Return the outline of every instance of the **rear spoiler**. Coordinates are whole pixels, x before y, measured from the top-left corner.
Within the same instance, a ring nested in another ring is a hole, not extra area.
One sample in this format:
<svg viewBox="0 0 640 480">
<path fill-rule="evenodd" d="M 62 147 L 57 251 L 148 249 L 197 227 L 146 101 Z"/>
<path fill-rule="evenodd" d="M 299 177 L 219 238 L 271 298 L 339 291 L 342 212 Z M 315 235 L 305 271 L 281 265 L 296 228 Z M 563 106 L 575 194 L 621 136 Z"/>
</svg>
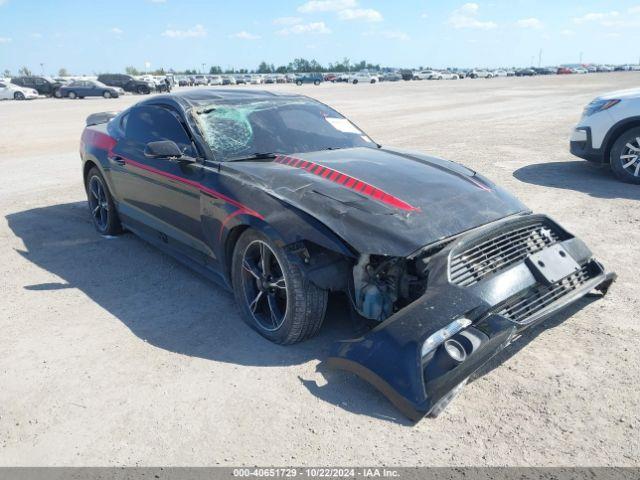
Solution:
<svg viewBox="0 0 640 480">
<path fill-rule="evenodd" d="M 116 116 L 120 112 L 98 112 L 100 113 L 95 113 L 88 116 L 86 120 L 86 126 L 88 126 L 106 123 Z"/>
</svg>

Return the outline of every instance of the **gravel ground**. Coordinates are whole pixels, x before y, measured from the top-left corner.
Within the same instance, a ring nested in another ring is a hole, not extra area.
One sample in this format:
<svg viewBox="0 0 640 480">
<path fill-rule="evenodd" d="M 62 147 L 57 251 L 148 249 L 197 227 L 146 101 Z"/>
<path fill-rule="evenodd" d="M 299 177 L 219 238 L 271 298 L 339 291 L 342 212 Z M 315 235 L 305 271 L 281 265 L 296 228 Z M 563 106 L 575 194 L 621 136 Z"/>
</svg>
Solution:
<svg viewBox="0 0 640 480">
<path fill-rule="evenodd" d="M 411 424 L 371 387 L 351 375 L 317 368 L 334 341 L 352 334 L 339 305 L 333 305 L 320 336 L 303 344 L 289 347 L 272 346 L 240 322 L 232 297 L 130 234 L 112 240 L 99 237 L 90 224 L 81 183 L 78 144 L 85 117 L 92 112 L 121 109 L 140 99 L 134 95 L 118 99 L 44 100 L 0 103 L 0 331 L 0 465 L 368 465 L 516 465 L 563 466 L 640 465 L 639 380 L 640 374 L 638 268 L 640 257 L 640 187 L 618 183 L 608 171 L 575 159 L 568 152 L 568 137 L 584 105 L 600 92 L 637 86 L 640 73 L 624 73 L 368 85 L 266 86 L 309 94 L 339 109 L 384 144 L 413 148 L 462 162 L 512 191 L 535 211 L 548 213 L 586 241 L 607 267 L 618 272 L 619 279 L 605 299 L 586 299 L 525 336 L 484 369 L 440 418 Z"/>
</svg>

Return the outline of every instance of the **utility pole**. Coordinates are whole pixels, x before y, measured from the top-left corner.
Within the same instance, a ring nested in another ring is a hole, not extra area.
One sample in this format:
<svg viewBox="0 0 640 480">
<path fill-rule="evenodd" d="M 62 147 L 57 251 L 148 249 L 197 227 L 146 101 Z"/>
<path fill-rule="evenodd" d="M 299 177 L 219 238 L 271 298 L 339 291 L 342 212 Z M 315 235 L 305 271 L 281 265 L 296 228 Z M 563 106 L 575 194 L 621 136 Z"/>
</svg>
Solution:
<svg viewBox="0 0 640 480">
<path fill-rule="evenodd" d="M 538 67 L 541 68 L 542 60 L 542 56 L 543 50 L 541 49 L 540 48 L 539 52 Z"/>
<path fill-rule="evenodd" d="M 204 71 L 205 69 L 205 63 L 202 63 L 202 72 L 204 75 L 205 71 Z"/>
<path fill-rule="evenodd" d="M 41 68 L 41 72 L 44 77 L 44 63 L 40 63 Z"/>
</svg>

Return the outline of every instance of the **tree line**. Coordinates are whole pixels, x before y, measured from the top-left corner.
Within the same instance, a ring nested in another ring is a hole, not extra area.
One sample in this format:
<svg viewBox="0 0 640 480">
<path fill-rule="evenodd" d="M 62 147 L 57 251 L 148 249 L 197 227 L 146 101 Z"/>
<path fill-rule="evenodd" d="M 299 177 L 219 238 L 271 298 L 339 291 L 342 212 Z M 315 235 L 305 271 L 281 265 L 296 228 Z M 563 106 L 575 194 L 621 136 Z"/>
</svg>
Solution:
<svg viewBox="0 0 640 480">
<path fill-rule="evenodd" d="M 281 74 L 290 73 L 333 72 L 339 73 L 366 70 L 371 70 L 375 71 L 380 70 L 380 65 L 370 63 L 365 60 L 353 63 L 347 58 L 343 58 L 341 61 L 331 62 L 326 65 L 320 63 L 314 59 L 297 58 L 285 65 L 276 66 L 263 60 L 255 69 L 244 69 L 228 68 L 224 69 L 220 66 L 214 65 L 209 68 L 208 74 L 239 74 L 258 73 L 262 74 L 277 73 Z M 193 75 L 206 73 L 195 68 L 182 71 L 178 71 L 171 68 L 167 69 L 161 68 L 148 71 L 144 71 L 132 66 L 125 67 L 125 73 L 135 76 L 147 73 L 154 75 L 166 75 L 167 73 L 178 74 Z M 24 66 L 18 70 L 18 75 L 23 76 L 33 76 L 32 72 L 28 67 Z M 70 75 L 67 69 L 63 67 L 59 69 L 58 76 L 64 77 Z M 4 77 L 12 77 L 10 70 L 4 70 Z"/>
</svg>

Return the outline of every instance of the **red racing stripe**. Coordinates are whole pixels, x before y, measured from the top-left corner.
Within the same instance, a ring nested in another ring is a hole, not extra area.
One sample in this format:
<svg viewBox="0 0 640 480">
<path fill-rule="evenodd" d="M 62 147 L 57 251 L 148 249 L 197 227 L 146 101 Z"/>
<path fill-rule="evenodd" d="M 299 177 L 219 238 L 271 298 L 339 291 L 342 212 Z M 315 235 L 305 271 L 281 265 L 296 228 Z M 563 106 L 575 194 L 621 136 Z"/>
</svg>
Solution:
<svg viewBox="0 0 640 480">
<path fill-rule="evenodd" d="M 363 181 L 350 176 L 331 168 L 312 162 L 288 156 L 279 156 L 275 157 L 275 162 L 293 167 L 302 169 L 335 183 L 343 185 L 347 188 L 354 190 L 375 200 L 405 211 L 417 211 L 420 209 L 388 193 Z"/>
</svg>

